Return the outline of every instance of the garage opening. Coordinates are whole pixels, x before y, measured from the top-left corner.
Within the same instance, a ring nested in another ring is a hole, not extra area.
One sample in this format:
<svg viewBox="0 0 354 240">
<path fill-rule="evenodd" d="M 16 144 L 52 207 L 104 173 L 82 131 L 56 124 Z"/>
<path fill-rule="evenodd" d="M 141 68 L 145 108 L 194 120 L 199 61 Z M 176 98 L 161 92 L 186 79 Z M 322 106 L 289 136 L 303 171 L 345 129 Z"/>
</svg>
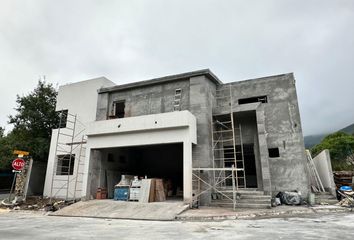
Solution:
<svg viewBox="0 0 354 240">
<path fill-rule="evenodd" d="M 96 179 L 93 175 L 91 182 L 91 193 L 94 197 L 98 187 L 99 188 L 106 188 L 108 193 L 108 198 L 113 198 L 114 194 L 114 187 L 121 179 L 123 174 L 124 175 L 138 176 L 140 178 L 157 178 L 162 179 L 167 200 L 183 200 L 183 143 L 176 143 L 172 144 L 168 144 L 150 145 L 125 147 L 98 149 L 95 151 L 99 153 L 92 170 L 94 175 L 98 175 Z"/>
</svg>

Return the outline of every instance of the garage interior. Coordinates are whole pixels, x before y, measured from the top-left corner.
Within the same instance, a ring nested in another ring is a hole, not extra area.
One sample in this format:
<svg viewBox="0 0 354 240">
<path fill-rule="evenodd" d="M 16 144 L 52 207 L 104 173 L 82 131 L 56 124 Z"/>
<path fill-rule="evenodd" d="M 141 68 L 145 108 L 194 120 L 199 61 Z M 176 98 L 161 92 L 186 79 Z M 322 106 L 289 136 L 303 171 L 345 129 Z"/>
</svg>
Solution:
<svg viewBox="0 0 354 240">
<path fill-rule="evenodd" d="M 183 143 L 175 143 L 171 144 L 148 145 L 125 147 L 98 149 L 93 150 L 94 155 L 95 155 L 92 168 L 92 175 L 97 177 L 91 177 L 91 195 L 94 196 L 98 188 L 106 188 L 108 193 L 108 198 L 113 199 L 114 193 L 114 187 L 121 179 L 121 175 L 128 175 L 137 176 L 140 178 L 158 178 L 163 179 L 167 195 L 167 200 L 183 200 Z"/>
</svg>

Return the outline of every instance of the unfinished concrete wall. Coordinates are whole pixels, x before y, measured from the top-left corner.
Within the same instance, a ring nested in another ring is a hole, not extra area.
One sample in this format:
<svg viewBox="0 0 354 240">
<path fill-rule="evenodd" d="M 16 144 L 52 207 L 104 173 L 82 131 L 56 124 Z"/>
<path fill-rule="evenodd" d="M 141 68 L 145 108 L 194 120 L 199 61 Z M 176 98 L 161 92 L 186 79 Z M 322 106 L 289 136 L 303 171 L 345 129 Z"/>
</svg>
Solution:
<svg viewBox="0 0 354 240">
<path fill-rule="evenodd" d="M 38 196 L 43 195 L 43 194 L 45 179 L 47 164 L 47 163 L 42 162 L 34 161 L 32 167 L 31 174 L 28 187 L 27 195 L 36 195 Z"/>
<path fill-rule="evenodd" d="M 198 77 L 194 77 L 190 79 L 190 110 L 192 114 L 196 117 L 197 121 L 197 140 L 198 144 L 193 146 L 193 167 L 212 167 L 212 141 L 211 131 L 212 123 L 212 107 L 215 103 L 215 91 L 216 85 L 204 76 L 200 76 Z M 205 194 L 201 196 L 201 202 L 206 205 L 210 203 L 210 197 Z M 202 177 L 206 179 L 212 179 L 212 172 L 204 172 Z"/>
<path fill-rule="evenodd" d="M 100 93 L 97 106 L 97 111 L 96 120 L 105 120 L 113 109 L 113 102 L 125 100 L 125 117 L 129 117 L 153 114 L 169 112 L 173 112 L 174 98 L 176 89 L 182 89 L 182 95 L 180 107 L 181 110 L 189 110 L 189 80 L 179 80 L 177 81 L 169 82 L 156 85 L 146 86 L 138 88 L 134 88 L 107 93 Z"/>
<path fill-rule="evenodd" d="M 313 159 L 316 168 L 318 172 L 319 176 L 326 191 L 329 191 L 332 195 L 336 196 L 336 186 L 334 181 L 332 168 L 329 150 L 325 149 L 314 158 Z"/>
<path fill-rule="evenodd" d="M 301 124 L 294 79 L 293 74 L 285 74 L 281 75 L 268 77 L 237 82 L 232 83 L 232 90 L 233 108 L 235 112 L 240 111 L 247 105 L 255 105 L 251 108 L 256 109 L 259 147 L 259 152 L 262 164 L 262 168 L 263 190 L 272 192 L 273 195 L 280 191 L 291 190 L 298 190 L 303 192 L 306 197 L 308 190 L 308 178 L 306 168 L 306 162 Z M 257 96 L 267 96 L 267 103 L 257 103 L 239 104 L 238 100 Z M 219 100 L 217 106 L 216 113 L 220 114 L 230 112 L 230 106 L 228 100 Z M 267 148 L 279 148 L 280 157 L 269 158 Z M 218 89 L 226 86 L 220 85 Z"/>
<path fill-rule="evenodd" d="M 275 195 L 278 191 L 291 190 L 298 190 L 307 195 L 308 191 L 308 178 L 306 168 L 306 162 L 302 131 L 294 79 L 293 74 L 286 74 L 277 76 L 254 80 L 252 87 L 248 87 L 248 91 L 246 90 L 249 83 L 245 81 L 240 87 L 240 91 L 236 95 L 239 99 L 248 96 L 259 96 L 266 95 L 269 102 L 260 104 L 260 111 L 264 110 L 265 133 L 268 148 L 279 148 L 280 157 L 269 158 L 272 191 Z M 249 95 L 244 95 L 246 93 Z"/>
<path fill-rule="evenodd" d="M 99 162 L 97 163 L 99 168 L 98 171 L 98 176 L 97 188 L 100 187 L 106 188 L 108 192 L 108 198 L 113 198 L 114 191 L 114 187 L 120 180 L 122 174 L 126 174 L 131 166 L 134 164 L 133 160 L 127 149 L 121 148 L 111 148 L 113 149 L 108 149 L 96 150 L 101 152 L 101 158 L 96 160 Z"/>
<path fill-rule="evenodd" d="M 212 167 L 212 149 L 211 122 L 213 114 L 229 114 L 232 106 L 232 112 L 243 113 L 253 110 L 255 118 L 243 120 L 244 143 L 254 143 L 254 148 L 256 161 L 258 189 L 274 195 L 279 191 L 290 190 L 300 190 L 306 197 L 308 190 L 308 178 L 306 168 L 306 160 L 294 79 L 292 74 L 287 74 L 224 84 L 209 80 L 207 75 L 202 74 L 197 76 L 177 78 L 172 81 L 162 82 L 155 81 L 151 84 L 132 84 L 128 86 L 118 87 L 103 90 L 98 97 L 96 120 L 106 120 L 111 113 L 114 101 L 125 100 L 125 117 L 130 117 L 172 112 L 174 100 L 175 89 L 182 89 L 181 110 L 189 110 L 197 120 L 197 134 L 198 144 L 193 146 L 192 150 L 193 162 L 193 167 Z M 255 103 L 239 104 L 239 99 L 266 95 L 267 103 Z M 233 100 L 231 106 L 228 99 L 215 101 L 216 89 L 225 89 L 225 95 L 231 94 Z M 279 157 L 268 157 L 268 148 L 277 148 L 279 152 Z M 205 179 L 211 180 L 211 173 L 204 172 Z M 211 200 L 207 197 L 201 200 L 203 204 L 208 204 Z M 108 135 L 104 138 L 111 139 Z"/>
</svg>

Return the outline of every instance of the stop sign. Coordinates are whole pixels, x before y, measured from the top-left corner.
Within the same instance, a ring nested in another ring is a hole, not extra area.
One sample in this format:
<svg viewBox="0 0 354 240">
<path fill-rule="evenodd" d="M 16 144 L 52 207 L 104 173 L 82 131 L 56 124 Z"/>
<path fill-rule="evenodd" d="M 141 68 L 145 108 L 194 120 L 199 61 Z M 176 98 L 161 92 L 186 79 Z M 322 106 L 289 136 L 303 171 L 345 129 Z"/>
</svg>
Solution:
<svg viewBox="0 0 354 240">
<path fill-rule="evenodd" d="M 22 159 L 18 158 L 14 160 L 13 159 L 12 165 L 13 169 L 19 171 L 20 171 L 24 168 L 25 164 L 25 161 Z"/>
</svg>

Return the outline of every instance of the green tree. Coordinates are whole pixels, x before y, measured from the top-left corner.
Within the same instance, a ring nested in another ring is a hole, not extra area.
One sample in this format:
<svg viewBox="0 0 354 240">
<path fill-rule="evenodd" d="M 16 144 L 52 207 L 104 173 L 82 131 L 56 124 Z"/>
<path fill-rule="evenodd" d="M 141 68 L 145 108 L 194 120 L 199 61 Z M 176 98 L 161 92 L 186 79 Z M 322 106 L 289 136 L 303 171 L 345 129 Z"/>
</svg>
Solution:
<svg viewBox="0 0 354 240">
<path fill-rule="evenodd" d="M 5 136 L 0 139 L 0 168 L 8 166 L 14 156 L 8 156 L 9 151 L 11 155 L 14 149 L 18 149 L 30 152 L 35 161 L 47 161 L 48 155 L 52 128 L 57 128 L 58 120 L 58 115 L 55 110 L 57 91 L 52 85 L 43 81 L 39 81 L 37 87 L 27 95 L 23 96 L 17 96 L 16 114 L 9 116 L 9 123 L 14 125 L 13 130 Z"/>
<path fill-rule="evenodd" d="M 4 128 L 0 126 L 0 138 L 4 137 L 5 129 Z"/>
<path fill-rule="evenodd" d="M 13 156 L 13 150 L 16 149 L 20 149 L 22 146 L 21 141 L 18 140 L 15 135 L 11 132 L 6 135 L 7 136 L 3 135 L 0 137 L 0 169 L 10 169 L 12 160 L 17 156 Z"/>
<path fill-rule="evenodd" d="M 320 152 L 325 149 L 328 149 L 330 153 L 332 164 L 334 170 L 351 170 L 352 166 L 346 162 L 347 158 L 352 155 L 354 151 L 354 136 L 347 134 L 343 132 L 336 132 L 325 137 L 321 142 L 321 143 L 315 146 L 311 149 L 312 155 L 316 156 Z"/>
</svg>

